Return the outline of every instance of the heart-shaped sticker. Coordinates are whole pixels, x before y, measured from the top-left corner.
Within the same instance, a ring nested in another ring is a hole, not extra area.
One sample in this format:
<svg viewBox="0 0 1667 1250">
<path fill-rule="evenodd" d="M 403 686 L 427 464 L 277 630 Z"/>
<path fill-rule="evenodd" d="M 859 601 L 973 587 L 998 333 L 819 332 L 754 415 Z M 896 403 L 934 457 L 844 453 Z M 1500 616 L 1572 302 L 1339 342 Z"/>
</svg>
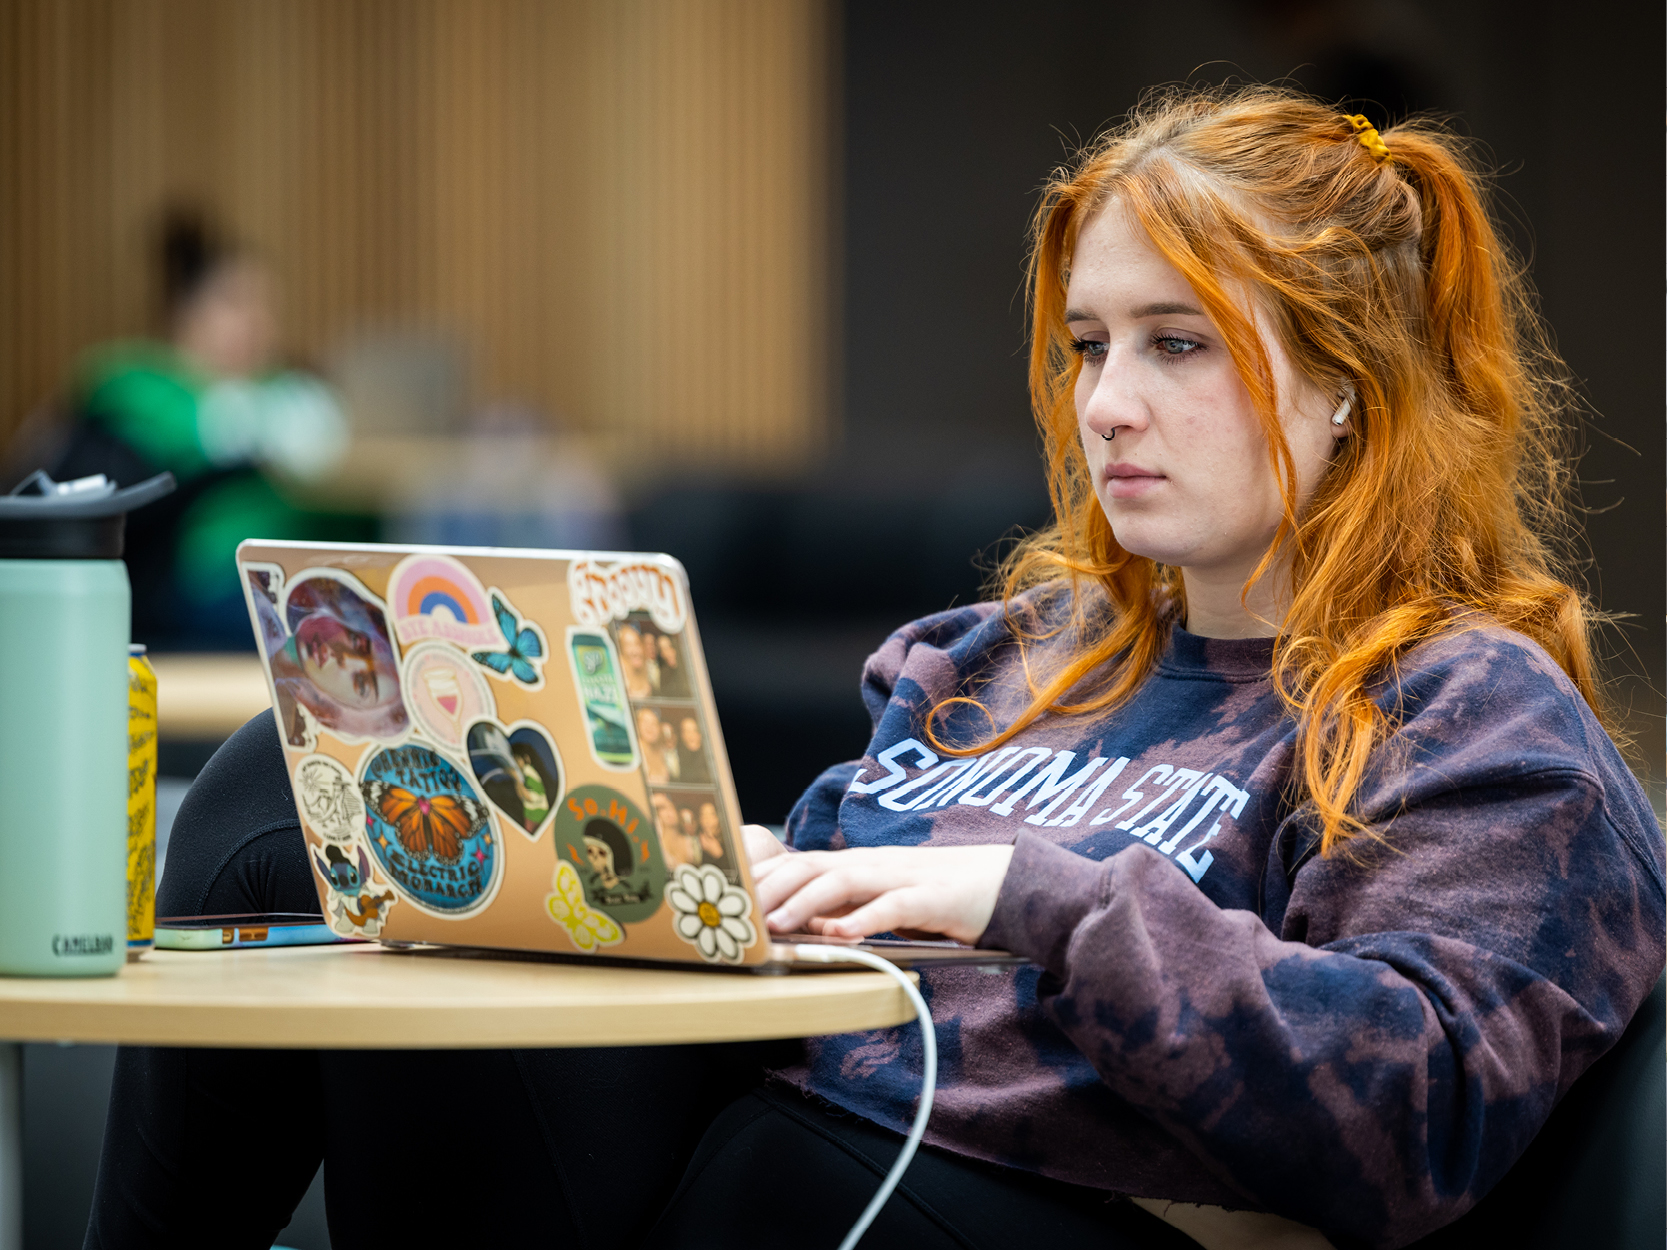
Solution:
<svg viewBox="0 0 1667 1250">
<path fill-rule="evenodd" d="M 493 719 L 479 719 L 469 726 L 466 737 L 470 766 L 487 799 L 509 823 L 535 842 L 549 823 L 564 794 L 565 774 L 558 751 L 543 728 L 535 722 L 520 721 L 506 727 Z"/>
</svg>

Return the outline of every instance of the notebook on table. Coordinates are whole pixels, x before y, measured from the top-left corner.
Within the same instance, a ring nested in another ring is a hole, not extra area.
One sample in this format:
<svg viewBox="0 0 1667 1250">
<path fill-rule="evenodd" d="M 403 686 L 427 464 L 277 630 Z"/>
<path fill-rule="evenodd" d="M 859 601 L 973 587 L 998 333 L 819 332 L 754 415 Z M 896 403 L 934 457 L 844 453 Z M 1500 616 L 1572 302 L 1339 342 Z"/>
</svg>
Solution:
<svg viewBox="0 0 1667 1250">
<path fill-rule="evenodd" d="M 668 555 L 250 541 L 239 545 L 238 562 L 323 914 L 336 934 L 396 944 L 427 944 L 777 971 L 796 964 L 793 938 L 772 940 L 765 928 L 740 834 L 741 817 L 682 565 Z M 948 942 L 857 943 L 899 963 L 1010 963 L 1013 957 Z"/>
</svg>

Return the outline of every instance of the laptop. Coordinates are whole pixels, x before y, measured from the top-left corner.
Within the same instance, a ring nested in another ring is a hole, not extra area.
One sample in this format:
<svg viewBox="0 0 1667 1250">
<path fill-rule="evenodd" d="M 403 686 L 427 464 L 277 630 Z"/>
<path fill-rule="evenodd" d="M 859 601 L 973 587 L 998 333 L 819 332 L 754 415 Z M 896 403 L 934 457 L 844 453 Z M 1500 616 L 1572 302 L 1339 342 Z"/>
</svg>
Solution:
<svg viewBox="0 0 1667 1250">
<path fill-rule="evenodd" d="M 401 946 L 433 944 L 595 960 L 685 964 L 762 971 L 849 966 L 805 963 L 795 945 L 830 941 L 810 934 L 773 938 L 766 930 L 740 834 L 741 819 L 683 567 L 665 554 L 248 541 L 236 555 L 323 914 L 335 934 Z M 1016 958 L 952 942 L 872 941 L 851 944 L 903 965 L 950 962 L 996 966 Z"/>
</svg>

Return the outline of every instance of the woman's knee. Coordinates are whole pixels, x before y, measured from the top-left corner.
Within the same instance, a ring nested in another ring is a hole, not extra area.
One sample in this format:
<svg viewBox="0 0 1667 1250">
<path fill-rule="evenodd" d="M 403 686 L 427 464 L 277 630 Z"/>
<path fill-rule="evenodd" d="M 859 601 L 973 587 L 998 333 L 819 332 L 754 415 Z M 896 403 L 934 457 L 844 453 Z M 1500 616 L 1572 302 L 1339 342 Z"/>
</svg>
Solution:
<svg viewBox="0 0 1667 1250">
<path fill-rule="evenodd" d="M 210 759 L 182 803 L 170 835 L 164 875 L 158 889 L 158 915 L 192 915 L 284 911 L 316 912 L 318 903 L 281 746 L 271 716 L 264 713 L 240 728 Z"/>
</svg>

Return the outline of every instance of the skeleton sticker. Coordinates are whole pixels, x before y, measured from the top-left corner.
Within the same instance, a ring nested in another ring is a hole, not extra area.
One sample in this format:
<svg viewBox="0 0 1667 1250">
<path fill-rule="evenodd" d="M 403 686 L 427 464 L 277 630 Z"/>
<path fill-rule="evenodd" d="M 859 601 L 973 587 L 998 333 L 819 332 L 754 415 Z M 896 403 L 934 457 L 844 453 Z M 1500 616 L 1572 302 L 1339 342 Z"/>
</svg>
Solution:
<svg viewBox="0 0 1667 1250">
<path fill-rule="evenodd" d="M 575 788 L 562 803 L 553 826 L 557 861 L 571 864 L 577 871 L 586 904 L 624 925 L 645 919 L 660 908 L 667 873 L 659 841 L 647 817 L 624 794 L 605 786 L 592 785 Z"/>
</svg>

